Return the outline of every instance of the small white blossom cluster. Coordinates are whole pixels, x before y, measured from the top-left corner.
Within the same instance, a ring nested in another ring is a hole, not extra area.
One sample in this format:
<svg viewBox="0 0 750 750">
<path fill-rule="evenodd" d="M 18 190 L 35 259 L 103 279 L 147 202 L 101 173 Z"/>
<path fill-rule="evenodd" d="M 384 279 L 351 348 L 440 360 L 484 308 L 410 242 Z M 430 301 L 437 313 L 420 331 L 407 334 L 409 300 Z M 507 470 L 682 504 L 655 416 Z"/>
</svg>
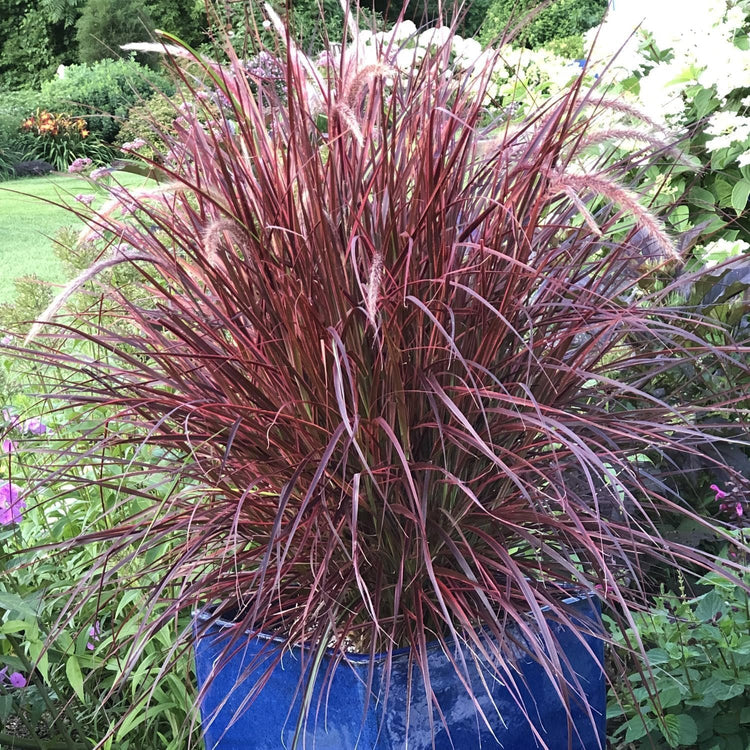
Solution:
<svg viewBox="0 0 750 750">
<path fill-rule="evenodd" d="M 457 36 L 446 26 L 429 29 L 420 33 L 412 21 L 405 21 L 384 32 L 358 31 L 357 40 L 344 51 L 344 55 L 359 68 L 384 63 L 391 65 L 403 75 L 412 74 L 429 53 L 446 53 L 446 76 L 461 75 L 468 86 L 478 87 L 488 79 L 487 96 L 496 102 L 507 104 L 535 95 L 553 95 L 562 91 L 579 73 L 578 65 L 545 50 L 517 49 L 507 45 L 498 50 L 484 49 L 476 39 Z M 330 61 L 319 60 L 320 65 Z"/>
<path fill-rule="evenodd" d="M 709 151 L 713 151 L 730 147 L 735 143 L 744 143 L 750 140 L 750 117 L 744 117 L 732 111 L 719 111 L 710 116 L 705 132 L 711 137 L 706 146 Z"/>
<path fill-rule="evenodd" d="M 740 239 L 732 241 L 723 238 L 719 238 L 703 246 L 699 246 L 696 250 L 703 263 L 706 268 L 711 268 L 723 263 L 733 258 L 737 258 L 747 252 L 750 247 L 749 243 Z"/>
<path fill-rule="evenodd" d="M 711 117 L 707 131 L 712 138 L 707 145 L 709 152 L 744 142 L 750 143 L 750 120 L 740 114 L 739 108 L 750 106 L 750 96 L 740 103 L 731 99 L 732 92 L 750 86 L 750 52 L 740 40 L 750 27 L 750 0 L 629 0 L 625 3 L 617 2 L 601 26 L 587 33 L 587 42 L 594 45 L 594 55 L 603 64 L 616 54 L 615 73 L 625 77 L 634 74 L 640 76 L 639 100 L 644 110 L 665 124 L 682 125 L 686 102 L 692 99 L 701 87 L 713 91 L 722 109 Z M 651 56 L 654 48 L 670 55 L 655 65 Z M 741 166 L 750 163 L 747 151 L 736 158 Z"/>
</svg>

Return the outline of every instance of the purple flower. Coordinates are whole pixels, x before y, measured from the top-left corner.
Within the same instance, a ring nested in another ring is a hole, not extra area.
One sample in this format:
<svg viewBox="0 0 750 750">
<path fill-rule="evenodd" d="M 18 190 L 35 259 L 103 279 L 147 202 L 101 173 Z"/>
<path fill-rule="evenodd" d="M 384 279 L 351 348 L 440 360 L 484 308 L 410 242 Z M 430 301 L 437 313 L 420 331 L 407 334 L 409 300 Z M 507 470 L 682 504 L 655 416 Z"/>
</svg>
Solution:
<svg viewBox="0 0 750 750">
<path fill-rule="evenodd" d="M 21 430 L 24 432 L 28 432 L 34 435 L 39 436 L 48 432 L 48 427 L 37 417 L 26 420 L 21 426 Z"/>
<path fill-rule="evenodd" d="M 92 194 L 79 194 L 75 196 L 75 200 L 87 206 L 90 206 L 94 200 L 96 196 Z"/>
<path fill-rule="evenodd" d="M 101 640 L 101 628 L 100 623 L 97 619 L 92 627 L 89 628 L 88 635 L 92 640 L 88 642 L 86 646 L 88 650 L 94 650 L 95 646 L 94 642 L 97 642 Z"/>
<path fill-rule="evenodd" d="M 0 443 L 0 449 L 2 452 L 10 454 L 16 451 L 16 445 L 11 439 L 7 438 Z"/>
<path fill-rule="evenodd" d="M 720 489 L 715 483 L 709 486 L 715 493 L 715 500 L 718 501 L 728 496 L 728 493 Z"/>
<path fill-rule="evenodd" d="M 4 346 L 8 346 L 12 344 L 12 336 L 9 334 L 0 338 L 0 345 Z"/>
<path fill-rule="evenodd" d="M 25 678 L 21 673 L 17 672 L 13 672 L 10 676 L 9 681 L 12 686 L 16 688 L 22 688 L 26 686 L 27 682 Z"/>
<path fill-rule="evenodd" d="M 78 158 L 73 161 L 68 168 L 68 172 L 72 174 L 81 172 L 92 164 L 92 159 L 85 157 L 83 158 Z"/>
<path fill-rule="evenodd" d="M 2 418 L 4 422 L 8 423 L 11 428 L 18 426 L 19 422 L 19 418 L 12 413 L 9 409 L 2 409 Z"/>
<path fill-rule="evenodd" d="M 0 484 L 0 525 L 6 525 L 20 523 L 22 519 L 22 510 L 26 508 L 25 502 L 20 496 L 20 488 L 8 481 Z"/>
<path fill-rule="evenodd" d="M 142 148 L 147 145 L 146 141 L 139 137 L 130 142 L 122 143 L 121 149 L 124 151 L 136 151 Z"/>
<path fill-rule="evenodd" d="M 744 512 L 742 503 L 738 501 L 735 505 L 735 511 L 738 517 L 742 517 Z"/>
<path fill-rule="evenodd" d="M 90 174 L 90 178 L 95 181 L 107 177 L 112 174 L 114 168 L 108 167 L 100 167 L 93 170 Z"/>
</svg>

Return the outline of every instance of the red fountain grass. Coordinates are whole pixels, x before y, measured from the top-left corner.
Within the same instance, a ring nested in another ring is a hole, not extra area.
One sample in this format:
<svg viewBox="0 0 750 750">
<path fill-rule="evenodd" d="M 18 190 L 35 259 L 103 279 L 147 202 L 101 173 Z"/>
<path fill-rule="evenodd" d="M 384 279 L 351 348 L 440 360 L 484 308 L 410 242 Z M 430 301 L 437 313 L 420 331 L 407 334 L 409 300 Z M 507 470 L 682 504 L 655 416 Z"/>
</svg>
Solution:
<svg viewBox="0 0 750 750">
<path fill-rule="evenodd" d="M 266 631 L 311 648 L 360 649 L 372 655 L 409 645 L 430 693 L 425 644 L 454 638 L 491 657 L 499 679 L 508 679 L 521 640 L 567 694 L 550 618 L 571 625 L 571 614 L 561 600 L 572 588 L 601 598 L 625 627 L 633 610 L 647 606 L 647 579 L 654 565 L 716 570 L 719 562 L 709 554 L 663 538 L 657 525 L 662 514 L 681 514 L 703 525 L 658 472 L 674 453 L 698 453 L 715 417 L 738 419 L 740 394 L 727 390 L 696 406 L 679 389 L 659 398 L 650 391 L 651 380 L 699 361 L 704 368 L 748 370 L 745 350 L 712 344 L 700 335 L 700 321 L 639 290 L 644 271 L 643 233 L 655 242 L 663 264 L 675 262 L 677 252 L 662 225 L 618 179 L 647 162 L 643 154 L 586 173 L 581 149 L 596 139 L 591 112 L 603 98 L 576 81 L 568 93 L 518 125 L 491 121 L 484 100 L 488 70 L 447 77 L 450 38 L 407 76 L 393 71 L 389 47 L 378 64 L 361 67 L 354 54 L 340 56 L 323 73 L 292 48 L 281 61 L 286 86 L 257 77 L 236 57 L 225 67 L 199 60 L 210 86 L 195 93 L 194 109 L 183 108 L 165 175 L 169 190 L 120 195 L 125 208 L 95 215 L 89 224 L 138 272 L 141 295 L 112 294 L 109 313 L 45 324 L 23 356 L 56 367 L 45 374 L 46 393 L 80 408 L 107 407 L 99 444 L 92 448 L 90 433 L 59 453 L 56 468 L 42 481 L 93 482 L 72 467 L 103 461 L 118 441 L 137 449 L 119 492 L 138 496 L 141 510 L 123 524 L 76 538 L 74 545 L 106 540 L 110 549 L 75 587 L 78 595 L 97 590 L 106 620 L 109 599 L 138 582 L 143 570 L 163 576 L 141 624 L 129 658 L 135 663 L 140 643 L 178 613 L 212 605 L 214 617 L 233 615 L 236 635 Z M 150 498 L 143 482 L 167 475 L 177 480 L 173 492 Z M 160 461 L 141 464 L 137 452 L 142 442 L 160 446 Z M 83 359 L 71 342 L 91 342 L 100 356 Z"/>
</svg>

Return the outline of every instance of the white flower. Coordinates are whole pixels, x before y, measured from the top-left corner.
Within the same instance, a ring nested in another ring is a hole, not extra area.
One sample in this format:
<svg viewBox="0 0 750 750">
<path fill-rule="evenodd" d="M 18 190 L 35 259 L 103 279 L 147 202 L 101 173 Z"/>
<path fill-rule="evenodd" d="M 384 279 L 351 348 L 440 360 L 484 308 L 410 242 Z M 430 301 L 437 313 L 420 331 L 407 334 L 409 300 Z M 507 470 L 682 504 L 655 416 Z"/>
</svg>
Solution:
<svg viewBox="0 0 750 750">
<path fill-rule="evenodd" d="M 377 35 L 386 43 L 392 41 L 397 43 L 414 38 L 418 30 L 412 21 L 407 20 L 400 23 L 395 24 L 390 31 L 385 32 L 381 32 Z"/>
<path fill-rule="evenodd" d="M 713 267 L 730 259 L 741 255 L 750 248 L 750 243 L 740 240 L 731 241 L 721 238 L 706 244 L 703 248 L 698 248 L 700 256 L 707 268 Z"/>
<path fill-rule="evenodd" d="M 744 153 L 740 154 L 737 160 L 739 167 L 750 166 L 750 150 L 746 150 Z"/>
<path fill-rule="evenodd" d="M 727 28 L 733 31 L 741 29 L 745 22 L 747 14 L 739 5 L 735 5 L 726 12 L 725 21 Z"/>
<path fill-rule="evenodd" d="M 452 43 L 452 50 L 455 55 L 455 64 L 458 69 L 464 70 L 472 67 L 482 54 L 482 48 L 480 43 L 473 38 L 463 39 L 459 37 L 455 37 Z"/>
<path fill-rule="evenodd" d="M 734 143 L 744 143 L 750 140 L 750 118 L 741 116 L 731 111 L 720 111 L 715 113 L 710 117 L 705 131 L 711 138 L 706 145 L 707 150 L 714 151 L 729 147 Z"/>
<path fill-rule="evenodd" d="M 429 29 L 421 33 L 418 38 L 418 45 L 427 47 L 432 46 L 443 47 L 451 35 L 451 29 L 447 25 L 435 28 Z"/>
<path fill-rule="evenodd" d="M 670 63 L 661 63 L 653 68 L 648 75 L 640 80 L 640 91 L 639 98 L 645 110 L 657 120 L 665 121 L 678 118 L 684 112 L 684 104 L 681 93 L 682 87 L 675 84 L 675 80 L 679 78 L 681 71 L 674 64 Z"/>
</svg>

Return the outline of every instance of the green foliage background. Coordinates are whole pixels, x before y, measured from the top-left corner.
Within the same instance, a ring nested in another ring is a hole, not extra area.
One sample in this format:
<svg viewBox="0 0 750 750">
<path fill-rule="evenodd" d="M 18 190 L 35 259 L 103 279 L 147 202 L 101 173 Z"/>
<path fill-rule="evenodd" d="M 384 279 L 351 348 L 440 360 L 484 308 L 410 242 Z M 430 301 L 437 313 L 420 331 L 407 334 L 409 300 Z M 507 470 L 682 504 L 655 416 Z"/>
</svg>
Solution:
<svg viewBox="0 0 750 750">
<path fill-rule="evenodd" d="M 607 6 L 607 0 L 556 0 L 532 19 L 520 32 L 516 38 L 516 42 L 532 49 L 538 48 L 552 41 L 574 37 L 600 23 Z M 501 36 L 506 28 L 513 28 L 523 21 L 526 16 L 541 4 L 541 0 L 491 0 L 486 11 L 486 19 L 481 27 L 480 40 L 484 43 L 489 43 L 494 39 Z"/>
</svg>

